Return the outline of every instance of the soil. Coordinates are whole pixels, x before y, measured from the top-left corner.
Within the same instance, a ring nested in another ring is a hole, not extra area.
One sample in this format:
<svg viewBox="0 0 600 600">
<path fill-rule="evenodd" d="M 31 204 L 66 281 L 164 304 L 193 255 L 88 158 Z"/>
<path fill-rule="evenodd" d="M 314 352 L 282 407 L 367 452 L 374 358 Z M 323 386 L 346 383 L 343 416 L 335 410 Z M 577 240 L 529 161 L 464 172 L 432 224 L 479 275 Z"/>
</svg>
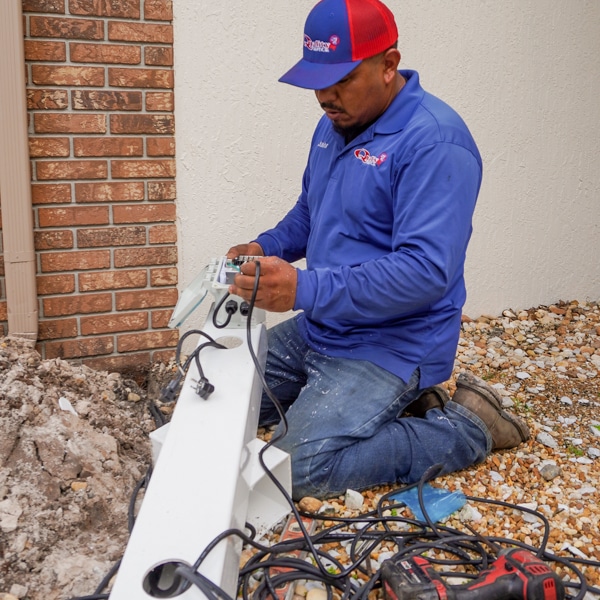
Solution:
<svg viewBox="0 0 600 600">
<path fill-rule="evenodd" d="M 54 600 L 91 593 L 116 560 L 121 557 L 128 538 L 128 506 L 133 489 L 144 476 L 151 459 L 149 433 L 156 427 L 143 392 L 136 382 L 115 373 L 98 372 L 60 360 L 42 360 L 29 342 L 13 338 L 5 338 L 0 341 L 0 597 Z"/>
</svg>

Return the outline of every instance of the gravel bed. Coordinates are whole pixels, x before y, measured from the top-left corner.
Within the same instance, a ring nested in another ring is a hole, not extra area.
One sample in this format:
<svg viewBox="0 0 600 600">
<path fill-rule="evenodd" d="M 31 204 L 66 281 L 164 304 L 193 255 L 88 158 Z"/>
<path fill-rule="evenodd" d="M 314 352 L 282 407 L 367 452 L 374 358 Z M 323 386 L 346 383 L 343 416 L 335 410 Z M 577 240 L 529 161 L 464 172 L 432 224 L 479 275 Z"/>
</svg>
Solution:
<svg viewBox="0 0 600 600">
<path fill-rule="evenodd" d="M 453 377 L 445 386 L 452 395 L 456 376 L 463 371 L 469 371 L 484 379 L 502 394 L 504 406 L 524 418 L 531 429 L 531 439 L 516 449 L 496 452 L 476 467 L 435 479 L 433 486 L 461 492 L 468 496 L 501 501 L 538 511 L 548 519 L 551 528 L 546 550 L 560 556 L 600 561 L 600 342 L 600 309 L 598 303 L 573 301 L 516 312 L 506 309 L 501 316 L 464 317 Z M 514 540 L 538 548 L 542 542 L 543 529 L 541 520 L 529 514 L 491 504 L 469 501 L 463 510 L 446 521 L 446 525 L 468 533 L 465 522 L 485 536 Z M 361 493 L 363 504 L 360 510 L 349 509 L 346 497 L 328 500 L 319 510 L 338 517 L 356 517 L 375 508 L 383 496 L 394 489 L 386 486 Z M 589 585 L 600 588 L 600 571 L 597 566 L 581 567 Z M 390 555 L 395 549 L 386 547 L 377 550 L 371 557 L 372 561 Z M 573 575 L 556 564 L 553 569 L 568 580 Z M 311 587 L 299 586 L 297 595 L 305 595 Z M 344 556 L 344 548 L 333 546 L 337 557 Z M 407 509 L 396 514 L 412 516 Z M 588 592 L 586 598 L 600 598 Z M 247 548 L 246 559 L 253 553 Z"/>
</svg>

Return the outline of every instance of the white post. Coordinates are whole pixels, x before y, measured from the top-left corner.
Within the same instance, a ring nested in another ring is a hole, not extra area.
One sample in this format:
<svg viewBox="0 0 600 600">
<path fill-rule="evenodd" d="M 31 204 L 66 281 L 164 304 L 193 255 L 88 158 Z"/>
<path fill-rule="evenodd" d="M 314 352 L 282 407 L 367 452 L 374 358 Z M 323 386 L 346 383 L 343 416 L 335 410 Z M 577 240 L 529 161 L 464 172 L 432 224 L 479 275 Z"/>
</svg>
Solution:
<svg viewBox="0 0 600 600">
<path fill-rule="evenodd" d="M 195 365 L 190 368 L 167 431 L 158 430 L 154 440 L 154 453 L 158 458 L 110 597 L 111 600 L 144 600 L 155 597 L 189 600 L 204 598 L 204 594 L 195 587 L 169 595 L 172 582 L 170 564 L 181 562 L 192 565 L 207 545 L 221 533 L 231 528 L 244 529 L 250 503 L 254 505 L 251 516 L 262 526 L 268 525 L 269 519 L 279 520 L 290 511 L 282 494 L 256 472 L 256 452 L 262 446 L 256 435 L 262 387 L 248 348 L 245 328 L 217 329 L 211 323 L 211 311 L 203 331 L 229 347 L 224 350 L 207 347 L 200 352 L 200 360 L 204 374 L 214 386 L 214 391 L 205 401 L 195 393 L 193 380 L 199 378 Z M 242 542 L 231 538 L 218 544 L 201 565 L 198 571 L 235 598 Z M 291 473 L 288 455 L 271 447 L 266 454 L 287 493 L 291 491 Z M 258 323 L 251 330 L 252 345 L 262 366 L 266 356 L 266 334 L 264 324 Z M 258 493 L 249 501 L 255 487 Z"/>
</svg>

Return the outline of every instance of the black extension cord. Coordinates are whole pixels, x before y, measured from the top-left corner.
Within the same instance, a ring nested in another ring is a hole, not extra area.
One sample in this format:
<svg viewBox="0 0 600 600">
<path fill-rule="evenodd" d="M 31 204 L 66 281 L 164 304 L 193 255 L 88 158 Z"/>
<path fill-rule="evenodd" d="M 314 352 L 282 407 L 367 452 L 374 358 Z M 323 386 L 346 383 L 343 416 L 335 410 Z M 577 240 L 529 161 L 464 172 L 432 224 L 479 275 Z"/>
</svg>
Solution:
<svg viewBox="0 0 600 600">
<path fill-rule="evenodd" d="M 238 598 L 260 600 L 277 598 L 277 590 L 299 580 L 318 582 L 326 588 L 329 599 L 335 590 L 343 599 L 367 600 L 372 591 L 381 588 L 380 572 L 370 569 L 370 554 L 383 543 L 396 545 L 397 555 L 409 558 L 427 553 L 429 562 L 447 568 L 441 575 L 452 576 L 477 577 L 477 573 L 489 568 L 496 557 L 486 547 L 519 547 L 529 551 L 542 560 L 560 565 L 574 574 L 570 581 L 564 582 L 568 600 L 582 600 L 588 591 L 600 595 L 600 589 L 589 585 L 578 565 L 600 568 L 600 562 L 582 559 L 557 556 L 546 549 L 551 529 L 548 519 L 537 511 L 505 502 L 466 496 L 469 501 L 490 504 L 528 513 L 539 518 L 543 526 L 542 542 L 538 548 L 509 538 L 485 537 L 472 530 L 468 533 L 431 521 L 423 500 L 423 486 L 440 473 L 441 465 L 428 469 L 419 482 L 393 490 L 381 497 L 375 509 L 352 518 L 309 514 L 299 511 L 292 499 L 264 462 L 263 453 L 287 433 L 287 421 L 281 405 L 266 384 L 263 371 L 251 344 L 251 319 L 260 276 L 260 262 L 256 261 L 256 278 L 251 300 L 247 308 L 247 336 L 249 351 L 266 394 L 276 407 L 282 422 L 282 433 L 268 442 L 259 453 L 259 461 L 266 474 L 286 498 L 303 536 L 268 546 L 255 541 L 256 531 L 246 523 L 247 532 L 233 529 L 220 533 L 202 552 L 192 567 L 181 565 L 174 571 L 183 582 L 179 590 L 195 586 L 210 600 L 233 600 L 225 591 L 198 572 L 203 561 L 221 541 L 234 536 L 257 551 L 239 571 Z M 404 503 L 392 502 L 390 497 L 414 487 L 418 487 L 418 496 L 424 521 L 391 515 L 394 509 L 405 507 Z M 321 546 L 340 543 L 349 544 L 350 565 L 344 566 L 334 557 L 321 550 Z M 302 517 L 335 523 L 311 535 L 307 532 Z M 102 591 L 110 579 L 108 575 L 93 595 L 70 600 L 100 600 L 108 598 Z M 312 556 L 312 562 L 289 555 L 293 550 Z M 437 559 L 432 556 L 438 550 L 453 558 Z M 197 354 L 181 366 L 184 373 L 192 360 L 200 361 Z M 470 567 L 471 573 L 457 573 L 456 567 Z M 188 333 L 199 333 L 210 339 L 204 346 L 217 344 L 208 336 L 197 330 Z M 111 577 L 118 568 L 118 562 L 109 573 Z M 357 578 L 362 578 L 364 585 L 357 585 Z M 179 352 L 176 360 L 179 367 Z"/>
</svg>

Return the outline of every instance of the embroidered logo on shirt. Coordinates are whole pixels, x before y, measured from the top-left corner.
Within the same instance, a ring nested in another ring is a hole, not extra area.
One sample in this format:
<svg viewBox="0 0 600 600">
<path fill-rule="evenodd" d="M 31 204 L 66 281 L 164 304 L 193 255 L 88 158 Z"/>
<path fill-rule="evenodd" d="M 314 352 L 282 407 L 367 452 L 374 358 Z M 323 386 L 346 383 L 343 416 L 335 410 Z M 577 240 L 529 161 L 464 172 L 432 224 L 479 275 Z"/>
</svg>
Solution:
<svg viewBox="0 0 600 600">
<path fill-rule="evenodd" d="M 325 148 L 324 149 L 328 147 L 328 143 L 323 141 L 321 141 L 317 146 L 317 147 L 321 148 Z"/>
<path fill-rule="evenodd" d="M 365 148 L 361 148 L 354 151 L 354 156 L 358 159 L 365 164 L 372 166 L 378 166 L 382 164 L 387 158 L 387 154 L 383 153 L 378 156 L 371 155 L 369 151 Z"/>
<path fill-rule="evenodd" d="M 313 40 L 307 35 L 304 36 L 304 45 L 309 51 L 322 52 L 334 52 L 339 44 L 340 40 L 338 36 L 334 34 L 329 39 L 327 42 L 319 40 Z"/>
</svg>

